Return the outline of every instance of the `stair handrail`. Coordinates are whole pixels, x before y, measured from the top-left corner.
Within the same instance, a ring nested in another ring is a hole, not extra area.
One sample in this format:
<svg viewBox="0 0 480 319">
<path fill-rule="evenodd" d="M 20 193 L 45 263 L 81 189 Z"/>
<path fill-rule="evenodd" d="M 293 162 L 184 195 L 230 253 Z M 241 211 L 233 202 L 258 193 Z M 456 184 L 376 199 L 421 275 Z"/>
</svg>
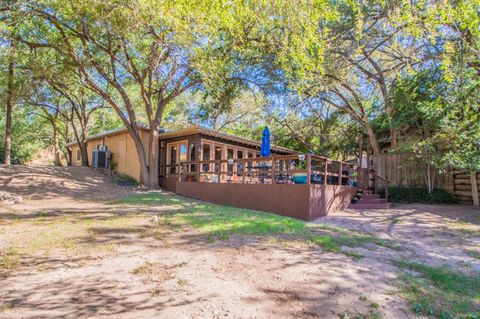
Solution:
<svg viewBox="0 0 480 319">
<path fill-rule="evenodd" d="M 374 177 L 373 182 L 374 180 L 374 193 L 378 195 L 378 191 L 377 178 L 383 180 L 383 181 L 385 185 L 385 198 L 388 203 L 388 189 L 390 182 L 386 177 L 380 175 L 374 171 L 372 170 L 368 170 L 368 174 L 372 174 Z"/>
</svg>

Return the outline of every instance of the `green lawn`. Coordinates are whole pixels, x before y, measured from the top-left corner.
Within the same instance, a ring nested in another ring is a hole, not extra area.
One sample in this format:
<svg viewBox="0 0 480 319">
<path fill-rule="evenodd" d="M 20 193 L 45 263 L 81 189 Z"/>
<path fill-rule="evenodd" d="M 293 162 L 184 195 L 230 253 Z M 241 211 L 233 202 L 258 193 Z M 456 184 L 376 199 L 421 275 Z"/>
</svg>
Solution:
<svg viewBox="0 0 480 319">
<path fill-rule="evenodd" d="M 414 312 L 423 315 L 432 316 L 442 319 L 458 318 L 471 319 L 476 319 L 480 318 L 480 275 L 469 275 L 444 267 L 435 267 L 421 263 L 403 260 L 394 262 L 397 266 L 406 271 L 401 278 L 400 285 L 402 295 L 410 302 L 411 307 Z"/>
<path fill-rule="evenodd" d="M 115 200 L 115 204 L 145 205 L 166 206 L 165 212 L 159 215 L 160 223 L 174 226 L 178 230 L 184 227 L 191 227 L 210 240 L 227 240 L 233 235 L 248 235 L 253 236 L 282 235 L 296 240 L 300 240 L 321 246 L 325 251 L 342 253 L 355 258 L 361 258 L 362 254 L 344 250 L 342 247 L 362 247 L 371 244 L 397 249 L 394 243 L 379 239 L 369 234 L 362 234 L 342 228 L 310 223 L 295 219 L 274 214 L 232 207 L 211 204 L 161 192 L 150 192 L 132 195 Z"/>
</svg>

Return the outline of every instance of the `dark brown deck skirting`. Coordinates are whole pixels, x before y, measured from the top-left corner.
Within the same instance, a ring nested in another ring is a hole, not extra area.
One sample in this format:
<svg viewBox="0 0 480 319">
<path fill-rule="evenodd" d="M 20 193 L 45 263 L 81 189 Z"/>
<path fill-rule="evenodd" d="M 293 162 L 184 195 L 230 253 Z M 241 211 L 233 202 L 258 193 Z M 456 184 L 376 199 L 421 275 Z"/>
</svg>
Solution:
<svg viewBox="0 0 480 319">
<path fill-rule="evenodd" d="M 263 211 L 296 218 L 308 221 L 327 215 L 339 210 L 346 208 L 357 191 L 357 188 L 347 186 L 335 185 L 306 185 L 278 184 L 238 184 L 216 183 L 181 182 L 176 181 L 176 193 L 180 195 L 213 203 L 218 204 Z"/>
</svg>

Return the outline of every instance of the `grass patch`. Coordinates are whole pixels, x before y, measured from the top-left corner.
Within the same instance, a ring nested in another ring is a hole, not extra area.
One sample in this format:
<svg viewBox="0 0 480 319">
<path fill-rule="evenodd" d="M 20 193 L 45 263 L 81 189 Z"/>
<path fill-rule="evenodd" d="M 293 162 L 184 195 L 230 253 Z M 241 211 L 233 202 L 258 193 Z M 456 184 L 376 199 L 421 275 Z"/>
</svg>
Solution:
<svg viewBox="0 0 480 319">
<path fill-rule="evenodd" d="M 412 311 L 418 314 L 432 316 L 443 319 L 456 318 L 472 319 L 480 317 L 480 274 L 474 275 L 467 275 L 457 271 L 454 271 L 446 267 L 435 267 L 421 263 L 399 260 L 394 263 L 402 269 L 417 272 L 418 276 L 407 272 L 403 274 L 400 286 L 402 294 L 410 303 Z"/>
<path fill-rule="evenodd" d="M 126 174 L 116 174 L 113 178 L 113 182 L 118 185 L 123 186 L 137 186 L 139 185 L 137 181 L 132 177 Z"/>
<path fill-rule="evenodd" d="M 179 205 L 183 206 L 193 202 L 176 195 L 164 193 L 165 192 L 144 192 L 146 193 L 141 193 L 124 196 L 116 199 L 111 202 L 117 204 L 144 205 Z"/>
<path fill-rule="evenodd" d="M 0 252 L 0 269 L 5 270 L 13 270 L 19 265 L 20 261 L 20 256 L 16 248 L 10 247 Z"/>
<path fill-rule="evenodd" d="M 133 269 L 131 273 L 137 275 L 141 275 L 152 274 L 154 271 L 154 265 L 151 263 L 147 261 L 144 264 L 134 269 Z"/>
<path fill-rule="evenodd" d="M 390 218 L 386 218 L 386 221 L 390 222 L 392 224 L 398 224 L 396 223 L 400 222 L 400 218 L 396 217 L 388 217 Z"/>
<path fill-rule="evenodd" d="M 322 224 L 315 226 L 320 229 L 329 231 L 335 233 L 339 234 L 339 236 L 335 236 L 333 239 L 334 244 L 338 246 L 358 247 L 362 247 L 370 244 L 374 244 L 380 246 L 385 247 L 396 250 L 400 250 L 401 248 L 398 244 L 393 241 L 389 240 L 381 239 L 369 234 L 364 234 L 347 229 L 328 225 Z M 332 245 L 330 242 L 326 245 Z"/>
<path fill-rule="evenodd" d="M 27 256 L 35 254 L 48 254 L 58 250 L 68 254 L 81 254 L 95 252 L 109 252 L 115 250 L 118 244 L 124 238 L 136 233 L 142 235 L 147 231 L 142 226 L 148 218 L 146 215 L 125 215 L 119 216 L 111 214 L 73 214 L 69 216 L 56 216 L 47 214 L 48 217 L 38 217 L 26 218 L 19 221 L 14 221 L 0 225 L 0 233 L 11 234 L 2 238 L 4 246 L 14 247 L 20 256 Z M 0 252 L 5 265 L 12 254 Z"/>
<path fill-rule="evenodd" d="M 338 227 L 319 224 L 312 224 L 299 220 L 274 214 L 226 206 L 215 205 L 189 199 L 182 197 L 161 192 L 150 192 L 126 196 L 115 200 L 115 204 L 168 206 L 167 211 L 159 216 L 159 226 L 166 226 L 176 231 L 180 231 L 185 228 L 193 228 L 209 241 L 220 240 L 228 240 L 234 235 L 268 236 L 273 235 L 286 235 L 295 239 L 319 245 L 326 251 L 344 254 L 354 258 L 363 258 L 362 254 L 343 250 L 341 246 L 358 247 L 373 244 L 390 248 L 399 248 L 388 240 L 382 240 L 367 234 L 362 234 Z"/>
</svg>

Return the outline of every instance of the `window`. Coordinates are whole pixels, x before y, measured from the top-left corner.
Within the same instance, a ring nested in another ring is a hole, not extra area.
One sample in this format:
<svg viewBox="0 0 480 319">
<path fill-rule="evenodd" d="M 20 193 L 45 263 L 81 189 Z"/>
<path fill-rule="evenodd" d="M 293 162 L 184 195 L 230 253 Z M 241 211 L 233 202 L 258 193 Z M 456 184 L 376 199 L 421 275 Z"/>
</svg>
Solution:
<svg viewBox="0 0 480 319">
<path fill-rule="evenodd" d="M 167 170 L 168 174 L 175 174 L 179 172 L 179 163 L 188 161 L 188 151 L 187 147 L 188 143 L 187 141 L 180 141 L 182 142 L 167 143 L 167 163 L 168 167 Z"/>
<path fill-rule="evenodd" d="M 180 144 L 179 153 L 179 158 L 180 162 L 186 162 L 187 160 L 187 144 Z"/>
<path fill-rule="evenodd" d="M 254 157 L 254 153 L 252 151 L 248 151 L 247 154 L 247 158 L 249 159 L 253 159 Z M 251 171 L 252 165 L 253 167 L 253 163 L 252 161 L 248 161 L 247 164 L 248 171 Z"/>
<path fill-rule="evenodd" d="M 170 155 L 168 164 L 172 165 L 177 164 L 177 146 L 176 144 L 174 145 L 170 145 L 169 148 L 169 155 Z M 170 166 L 169 170 L 171 174 L 175 174 L 176 172 L 176 166 Z"/>
<path fill-rule="evenodd" d="M 227 158 L 228 160 L 233 159 L 234 159 L 234 150 L 232 148 L 228 148 L 227 151 Z M 227 166 L 227 171 L 229 172 L 233 172 L 233 162 L 232 164 L 228 163 Z"/>
<path fill-rule="evenodd" d="M 190 148 L 189 154 L 190 152 L 190 159 L 188 160 L 192 161 L 195 161 L 197 157 L 196 156 L 196 145 L 193 143 L 189 145 L 189 150 Z"/>
<path fill-rule="evenodd" d="M 192 143 L 190 144 L 189 145 L 189 161 L 196 161 L 197 159 L 196 148 L 196 144 Z M 196 166 L 195 164 L 191 164 L 190 167 L 190 172 L 196 172 L 197 170 Z"/>
<path fill-rule="evenodd" d="M 209 161 L 211 158 L 210 153 L 211 147 L 210 149 L 210 144 L 203 144 L 202 147 L 202 160 L 205 161 Z M 208 172 L 209 170 L 209 165 L 208 163 L 204 163 L 202 166 L 202 170 L 205 172 Z"/>
<path fill-rule="evenodd" d="M 76 154 L 76 161 L 80 161 L 81 159 L 81 153 L 80 149 L 77 149 Z"/>
<path fill-rule="evenodd" d="M 237 149 L 237 159 L 239 159 L 239 161 L 237 163 L 237 174 L 238 172 L 240 176 L 241 174 L 241 172 L 243 172 L 244 165 L 243 161 L 240 160 L 243 159 L 244 151 L 240 149 Z"/>
<path fill-rule="evenodd" d="M 243 150 L 239 149 L 237 151 L 237 159 L 243 159 L 243 152 L 244 154 Z"/>
<path fill-rule="evenodd" d="M 222 147 L 220 146 L 215 146 L 214 151 L 214 159 L 217 160 L 222 160 Z M 219 163 L 215 163 L 215 172 L 219 172 L 221 167 Z"/>
</svg>

